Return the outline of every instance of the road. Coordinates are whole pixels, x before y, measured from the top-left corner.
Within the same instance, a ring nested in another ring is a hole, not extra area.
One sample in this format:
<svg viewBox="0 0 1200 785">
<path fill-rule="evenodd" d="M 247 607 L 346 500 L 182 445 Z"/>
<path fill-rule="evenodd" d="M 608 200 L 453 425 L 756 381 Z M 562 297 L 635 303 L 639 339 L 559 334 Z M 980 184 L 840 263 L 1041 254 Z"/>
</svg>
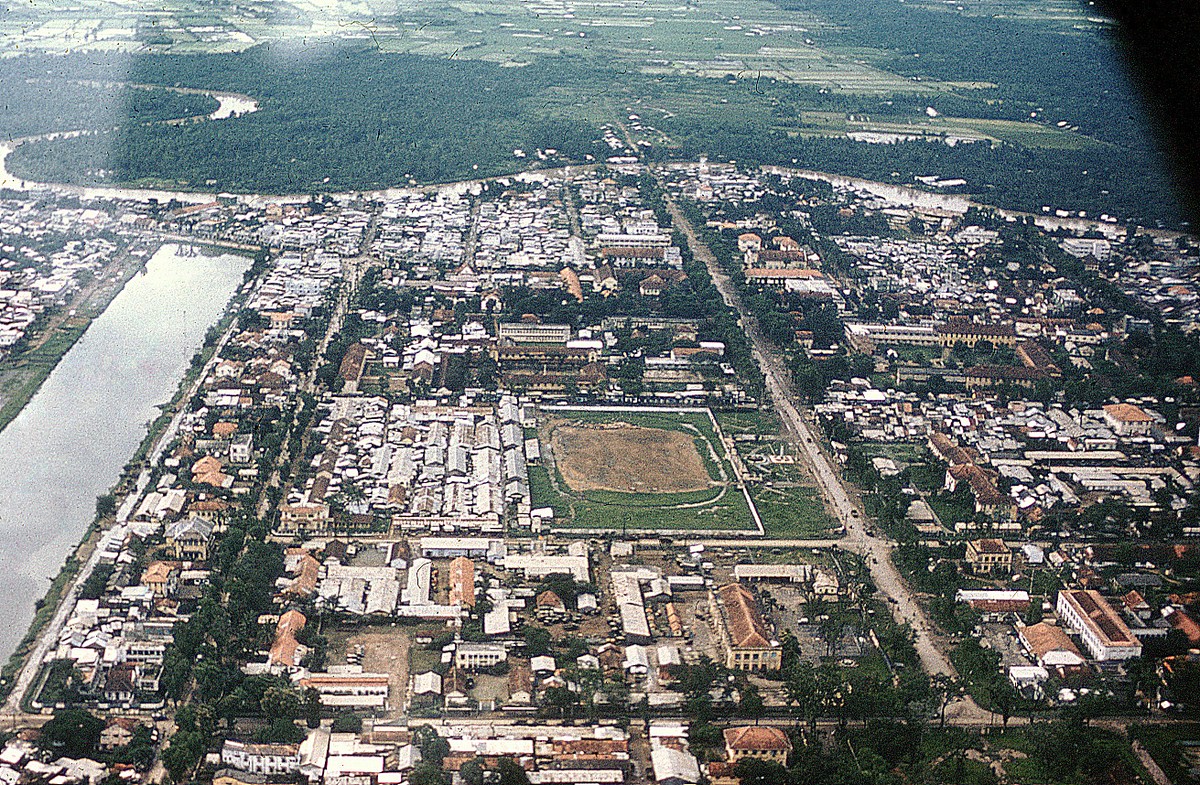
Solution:
<svg viewBox="0 0 1200 785">
<path fill-rule="evenodd" d="M 785 429 L 785 434 L 796 446 L 819 486 L 828 509 L 845 528 L 846 538 L 839 545 L 862 556 L 878 590 L 888 598 L 897 622 L 909 624 L 915 635 L 914 646 L 924 669 L 930 675 L 958 678 L 955 668 L 933 638 L 934 629 L 914 594 L 900 575 L 891 559 L 892 540 L 867 531 L 863 512 L 850 496 L 802 415 L 792 402 L 793 395 L 785 363 L 778 352 L 762 333 L 755 318 L 744 305 L 738 291 L 713 254 L 675 203 L 668 197 L 667 205 L 675 227 L 683 232 L 696 259 L 705 264 L 714 283 L 726 303 L 738 312 L 741 325 L 751 344 L 752 352 L 764 375 L 767 389 Z M 981 708 L 967 695 L 947 706 L 947 718 L 962 721 L 984 720 L 992 715 Z"/>
</svg>

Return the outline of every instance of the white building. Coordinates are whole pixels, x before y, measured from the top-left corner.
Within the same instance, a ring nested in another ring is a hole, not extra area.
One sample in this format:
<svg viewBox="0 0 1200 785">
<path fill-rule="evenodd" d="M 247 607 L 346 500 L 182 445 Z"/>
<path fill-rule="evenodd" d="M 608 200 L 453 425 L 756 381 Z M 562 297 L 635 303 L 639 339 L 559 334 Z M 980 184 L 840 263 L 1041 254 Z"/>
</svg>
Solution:
<svg viewBox="0 0 1200 785">
<path fill-rule="evenodd" d="M 1056 612 L 1064 624 L 1079 635 L 1085 647 L 1095 660 L 1105 661 L 1131 659 L 1141 656 L 1142 645 L 1125 623 L 1109 604 L 1099 593 L 1093 590 L 1059 591 Z"/>
</svg>

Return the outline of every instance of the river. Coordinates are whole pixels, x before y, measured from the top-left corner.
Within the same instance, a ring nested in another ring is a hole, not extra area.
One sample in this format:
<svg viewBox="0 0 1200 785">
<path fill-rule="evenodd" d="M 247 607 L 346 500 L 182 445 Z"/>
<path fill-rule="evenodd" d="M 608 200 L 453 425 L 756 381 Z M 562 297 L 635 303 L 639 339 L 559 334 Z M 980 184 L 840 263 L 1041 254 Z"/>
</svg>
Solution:
<svg viewBox="0 0 1200 785">
<path fill-rule="evenodd" d="M 0 656 L 7 657 L 25 633 L 39 599 L 93 519 L 96 498 L 111 487 L 146 433 L 146 424 L 160 414 L 156 406 L 170 400 L 209 326 L 216 323 L 250 263 L 240 255 L 182 256 L 177 246 L 165 245 L 149 261 L 145 270 L 134 277 L 70 350 L 19 415 L 0 434 L 0 598 Z"/>
</svg>

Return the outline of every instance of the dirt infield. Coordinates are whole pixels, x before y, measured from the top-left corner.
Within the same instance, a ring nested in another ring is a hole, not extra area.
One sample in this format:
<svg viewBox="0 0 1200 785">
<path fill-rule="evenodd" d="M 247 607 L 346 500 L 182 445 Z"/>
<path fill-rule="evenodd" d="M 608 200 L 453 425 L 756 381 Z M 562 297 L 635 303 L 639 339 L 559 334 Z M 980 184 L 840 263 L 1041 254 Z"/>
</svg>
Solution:
<svg viewBox="0 0 1200 785">
<path fill-rule="evenodd" d="M 592 426 L 576 425 L 559 425 L 552 430 L 551 446 L 558 471 L 568 486 L 575 491 L 607 491 L 631 493 L 673 493 L 703 490 L 711 487 L 712 482 L 692 437 L 683 432 L 635 426 L 623 422 Z"/>
</svg>

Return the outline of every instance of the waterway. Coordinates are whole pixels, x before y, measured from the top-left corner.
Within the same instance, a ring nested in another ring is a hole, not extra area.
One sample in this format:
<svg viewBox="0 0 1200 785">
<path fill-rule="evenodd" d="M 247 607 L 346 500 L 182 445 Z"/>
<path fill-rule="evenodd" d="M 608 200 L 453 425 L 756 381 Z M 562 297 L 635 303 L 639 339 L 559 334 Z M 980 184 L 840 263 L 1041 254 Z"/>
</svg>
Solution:
<svg viewBox="0 0 1200 785">
<path fill-rule="evenodd" d="M 170 400 L 210 325 L 217 321 L 251 261 L 236 255 L 206 255 L 166 244 L 149 260 L 145 270 L 134 277 L 65 356 L 19 415 L 0 434 L 0 599 L 0 660 L 8 657 L 29 626 L 36 604 L 94 518 L 95 500 L 112 486 L 146 433 L 146 425 L 160 414 L 156 407 Z"/>
</svg>

